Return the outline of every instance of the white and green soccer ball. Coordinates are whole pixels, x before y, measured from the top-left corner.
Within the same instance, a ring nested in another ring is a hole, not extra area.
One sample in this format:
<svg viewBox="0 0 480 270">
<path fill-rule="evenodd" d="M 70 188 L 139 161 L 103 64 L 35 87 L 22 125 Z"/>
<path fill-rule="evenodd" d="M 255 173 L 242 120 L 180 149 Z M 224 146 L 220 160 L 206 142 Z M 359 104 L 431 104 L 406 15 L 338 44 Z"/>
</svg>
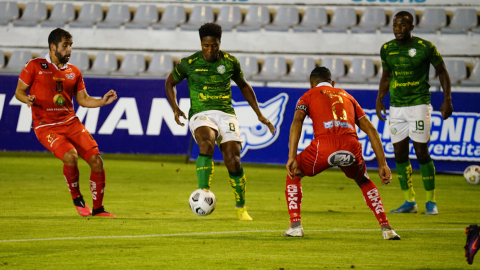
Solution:
<svg viewBox="0 0 480 270">
<path fill-rule="evenodd" d="M 189 200 L 189 204 L 191 209 L 194 214 L 201 216 L 205 216 L 210 214 L 215 210 L 216 204 L 216 200 L 215 196 L 212 191 L 201 189 L 197 189 L 190 195 Z"/>
<path fill-rule="evenodd" d="M 464 177 L 465 179 L 469 184 L 476 185 L 480 183 L 480 166 L 476 165 L 471 165 L 466 168 L 464 172 Z"/>
</svg>

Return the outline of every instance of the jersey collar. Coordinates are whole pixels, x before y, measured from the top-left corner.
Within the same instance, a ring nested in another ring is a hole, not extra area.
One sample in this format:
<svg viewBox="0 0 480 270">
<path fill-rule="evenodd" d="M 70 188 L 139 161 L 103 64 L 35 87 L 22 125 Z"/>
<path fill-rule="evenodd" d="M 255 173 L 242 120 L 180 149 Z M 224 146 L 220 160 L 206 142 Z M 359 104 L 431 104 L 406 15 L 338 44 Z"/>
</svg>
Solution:
<svg viewBox="0 0 480 270">
<path fill-rule="evenodd" d="M 317 85 L 316 86 L 316 87 L 325 86 L 333 87 L 330 83 L 326 82 L 322 82 Z"/>
<path fill-rule="evenodd" d="M 63 65 L 63 67 L 62 68 L 58 68 L 58 66 L 52 63 L 51 59 L 49 55 L 49 53 L 47 53 L 47 55 L 45 57 L 46 61 L 56 67 L 57 70 L 63 70 L 68 68 L 68 64 L 67 63 Z"/>
</svg>

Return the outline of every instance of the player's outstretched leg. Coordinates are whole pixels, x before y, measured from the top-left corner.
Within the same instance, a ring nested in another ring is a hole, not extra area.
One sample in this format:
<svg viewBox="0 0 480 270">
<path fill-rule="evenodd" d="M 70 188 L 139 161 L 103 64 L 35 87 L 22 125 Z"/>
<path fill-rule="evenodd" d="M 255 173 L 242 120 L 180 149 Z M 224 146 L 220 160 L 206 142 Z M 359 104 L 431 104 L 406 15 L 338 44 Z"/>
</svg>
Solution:
<svg viewBox="0 0 480 270">
<path fill-rule="evenodd" d="M 240 220 L 250 221 L 252 219 L 248 213 L 245 204 L 246 179 L 244 171 L 242 167 L 240 167 L 240 170 L 236 172 L 229 172 L 230 185 L 231 185 L 235 197 L 236 205 L 236 210 L 237 218 Z"/>
<path fill-rule="evenodd" d="M 468 264 L 472 264 L 475 255 L 479 249 L 480 247 L 480 226 L 478 225 L 471 225 L 468 227 L 466 227 L 466 231 L 465 233 L 467 236 L 466 244 L 464 248 L 465 250 L 465 256 L 468 263 Z"/>
<path fill-rule="evenodd" d="M 433 162 L 429 156 L 424 159 L 419 159 L 420 166 L 420 170 L 425 190 L 426 190 L 426 215 L 437 215 L 438 211 L 437 206 L 435 200 L 435 170 Z"/>
<path fill-rule="evenodd" d="M 94 155 L 88 159 L 88 163 L 92 169 L 90 177 L 90 189 L 92 193 L 93 207 L 92 216 L 103 217 L 114 217 L 116 216 L 108 212 L 104 209 L 103 202 L 104 195 L 105 189 L 105 171 L 103 168 L 103 162 L 99 154 Z"/>
<path fill-rule="evenodd" d="M 87 216 L 91 215 L 91 210 L 88 206 L 83 199 L 83 197 L 80 192 L 79 187 L 79 171 L 77 166 L 71 166 L 63 165 L 63 173 L 70 191 L 75 207 L 81 216 Z"/>
<path fill-rule="evenodd" d="M 303 228 L 301 224 L 301 204 L 303 196 L 303 193 L 301 185 L 301 178 L 297 176 L 294 177 L 294 179 L 290 178 L 287 174 L 286 184 L 286 188 L 285 193 L 288 210 L 290 217 L 290 226 L 287 230 L 283 236 L 294 237 L 304 237 L 304 232 Z"/>
<path fill-rule="evenodd" d="M 412 169 L 409 159 L 405 162 L 401 163 L 396 163 L 396 166 L 398 177 L 402 191 L 403 191 L 405 199 L 405 203 L 398 208 L 389 213 L 417 213 L 418 207 L 415 201 L 415 193 L 413 189 L 412 176 Z"/>
<path fill-rule="evenodd" d="M 204 189 L 209 190 L 210 188 L 211 183 L 214 171 L 214 166 L 213 157 L 214 156 L 200 153 L 199 154 L 198 158 L 197 156 L 196 168 L 198 184 L 199 189 Z"/>
</svg>

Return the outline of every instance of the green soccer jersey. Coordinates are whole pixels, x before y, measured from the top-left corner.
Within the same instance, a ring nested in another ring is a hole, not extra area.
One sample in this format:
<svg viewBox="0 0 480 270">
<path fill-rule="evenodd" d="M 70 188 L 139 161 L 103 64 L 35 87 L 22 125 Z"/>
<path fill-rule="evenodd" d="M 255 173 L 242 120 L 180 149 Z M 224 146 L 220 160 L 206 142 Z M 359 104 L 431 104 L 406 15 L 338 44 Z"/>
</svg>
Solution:
<svg viewBox="0 0 480 270">
<path fill-rule="evenodd" d="M 240 65 L 237 59 L 233 56 L 223 51 L 219 51 L 220 57 L 216 62 L 212 63 L 204 59 L 201 51 L 190 56 L 181 59 L 181 60 L 172 72 L 173 77 L 178 83 L 186 77 L 188 82 L 191 106 L 189 113 L 189 119 L 195 114 L 203 111 L 212 110 L 218 110 L 226 113 L 235 115 L 231 99 L 231 80 L 237 81 L 243 78 L 243 73 Z"/>
<path fill-rule="evenodd" d="M 390 105 L 396 107 L 401 107 L 425 104 L 430 104 L 430 86 L 428 82 L 430 64 L 436 66 L 443 61 L 442 57 L 439 53 L 434 45 L 430 42 L 414 36 L 411 44 L 403 46 L 397 44 L 395 39 L 388 42 L 383 45 L 380 53 L 384 72 L 391 72 L 391 79 L 389 88 L 390 92 Z"/>
</svg>

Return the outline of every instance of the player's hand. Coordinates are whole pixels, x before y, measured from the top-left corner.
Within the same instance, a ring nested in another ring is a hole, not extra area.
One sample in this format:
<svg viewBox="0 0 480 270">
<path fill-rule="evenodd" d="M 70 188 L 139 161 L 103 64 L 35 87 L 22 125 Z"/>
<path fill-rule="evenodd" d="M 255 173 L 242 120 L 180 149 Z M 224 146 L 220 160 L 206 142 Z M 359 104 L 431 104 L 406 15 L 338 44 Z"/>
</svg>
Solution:
<svg viewBox="0 0 480 270">
<path fill-rule="evenodd" d="M 386 110 L 384 103 L 380 100 L 377 99 L 376 102 L 376 113 L 378 117 L 381 121 L 386 121 L 386 117 L 385 119 L 382 114 L 382 111 L 385 116 L 387 115 Z"/>
<path fill-rule="evenodd" d="M 34 106 L 33 105 L 35 101 L 36 97 L 35 95 L 30 95 L 29 97 L 28 95 L 27 101 L 26 103 L 28 107 Z"/>
<path fill-rule="evenodd" d="M 272 123 L 265 117 L 263 115 L 259 115 L 261 116 L 258 116 L 258 120 L 262 123 L 266 125 L 269 129 L 272 135 L 275 135 L 276 130 Z"/>
<path fill-rule="evenodd" d="M 110 90 L 110 91 L 106 93 L 102 99 L 104 103 L 104 105 L 108 105 L 110 104 L 117 99 L 117 96 L 116 91 L 112 90 Z"/>
<path fill-rule="evenodd" d="M 452 114 L 453 110 L 453 106 L 451 100 L 444 100 L 444 101 L 440 108 L 443 119 L 444 120 L 448 119 Z"/>
<path fill-rule="evenodd" d="M 297 162 L 296 157 L 292 157 L 294 158 L 289 158 L 287 162 L 286 167 L 288 174 L 289 177 L 293 179 L 295 176 L 297 172 L 298 167 L 298 163 Z"/>
<path fill-rule="evenodd" d="M 180 122 L 180 116 L 182 116 L 186 121 L 187 119 L 183 111 L 182 111 L 178 108 L 174 110 L 175 120 L 177 124 L 183 127 L 185 125 L 184 123 Z"/>
<path fill-rule="evenodd" d="M 379 171 L 379 175 L 382 181 L 382 184 L 387 184 L 391 182 L 392 175 L 391 174 L 390 168 L 385 164 L 384 166 L 380 166 Z"/>
</svg>

